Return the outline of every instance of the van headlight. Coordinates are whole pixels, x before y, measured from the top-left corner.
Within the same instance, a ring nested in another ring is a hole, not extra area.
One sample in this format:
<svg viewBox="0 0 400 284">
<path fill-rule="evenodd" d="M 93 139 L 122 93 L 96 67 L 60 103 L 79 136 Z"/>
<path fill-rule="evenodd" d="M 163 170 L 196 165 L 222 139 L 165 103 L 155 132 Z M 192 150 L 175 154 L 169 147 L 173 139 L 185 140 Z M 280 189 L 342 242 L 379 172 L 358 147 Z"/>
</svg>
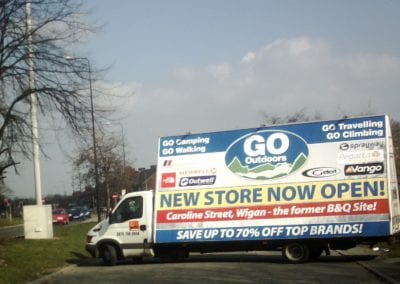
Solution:
<svg viewBox="0 0 400 284">
<path fill-rule="evenodd" d="M 86 241 L 87 243 L 91 243 L 91 242 L 93 238 L 93 236 L 89 235 L 87 235 Z"/>
<path fill-rule="evenodd" d="M 102 227 L 100 226 L 98 227 L 93 229 L 93 232 L 99 232 L 100 231 Z"/>
</svg>

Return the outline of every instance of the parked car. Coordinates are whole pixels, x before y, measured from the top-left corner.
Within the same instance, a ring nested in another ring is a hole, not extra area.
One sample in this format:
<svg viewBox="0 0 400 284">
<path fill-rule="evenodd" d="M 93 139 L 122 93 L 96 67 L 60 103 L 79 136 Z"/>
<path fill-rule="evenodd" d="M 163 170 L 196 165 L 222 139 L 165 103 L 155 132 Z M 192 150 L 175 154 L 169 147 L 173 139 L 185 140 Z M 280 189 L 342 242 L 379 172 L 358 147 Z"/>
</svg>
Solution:
<svg viewBox="0 0 400 284">
<path fill-rule="evenodd" d="M 85 206 L 81 209 L 83 209 L 84 215 L 86 219 L 92 218 L 91 217 L 91 213 L 92 213 L 91 209 L 86 206 Z"/>
<path fill-rule="evenodd" d="M 76 208 L 72 208 L 69 213 L 69 219 L 70 221 L 77 220 L 84 220 L 85 218 L 85 214 L 82 208 L 78 207 L 74 207 Z"/>
<path fill-rule="evenodd" d="M 69 223 L 69 216 L 66 210 L 61 208 L 59 209 L 55 209 L 52 214 L 53 223 L 62 224 L 64 225 Z"/>
</svg>

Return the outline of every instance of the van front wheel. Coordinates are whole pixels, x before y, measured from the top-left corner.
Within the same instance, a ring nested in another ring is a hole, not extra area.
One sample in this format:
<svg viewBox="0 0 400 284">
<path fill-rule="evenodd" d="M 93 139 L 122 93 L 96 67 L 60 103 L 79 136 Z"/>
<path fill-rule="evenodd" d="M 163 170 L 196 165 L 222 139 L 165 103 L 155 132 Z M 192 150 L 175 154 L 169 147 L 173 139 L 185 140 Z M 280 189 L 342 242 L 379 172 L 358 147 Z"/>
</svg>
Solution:
<svg viewBox="0 0 400 284">
<path fill-rule="evenodd" d="M 116 264 L 117 262 L 117 254 L 116 250 L 114 246 L 109 244 L 106 244 L 103 249 L 102 256 L 103 261 L 105 265 L 112 266 Z"/>
<path fill-rule="evenodd" d="M 283 246 L 282 253 L 283 256 L 288 262 L 293 263 L 301 263 L 306 261 L 309 260 L 310 254 L 310 250 L 308 246 L 300 242 L 293 242 Z"/>
</svg>

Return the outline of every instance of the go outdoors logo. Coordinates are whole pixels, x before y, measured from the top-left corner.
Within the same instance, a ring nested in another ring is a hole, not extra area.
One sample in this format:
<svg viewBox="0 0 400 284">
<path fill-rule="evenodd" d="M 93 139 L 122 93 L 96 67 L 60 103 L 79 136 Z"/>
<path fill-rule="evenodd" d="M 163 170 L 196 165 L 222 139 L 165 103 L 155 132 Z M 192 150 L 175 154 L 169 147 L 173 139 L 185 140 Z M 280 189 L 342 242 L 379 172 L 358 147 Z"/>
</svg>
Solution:
<svg viewBox="0 0 400 284">
<path fill-rule="evenodd" d="M 272 179 L 288 175 L 300 168 L 306 162 L 308 155 L 308 148 L 306 142 L 300 137 L 292 132 L 267 130 L 256 133 L 245 135 L 234 142 L 229 146 L 225 156 L 225 162 L 229 169 L 237 175 L 251 179 Z"/>
</svg>

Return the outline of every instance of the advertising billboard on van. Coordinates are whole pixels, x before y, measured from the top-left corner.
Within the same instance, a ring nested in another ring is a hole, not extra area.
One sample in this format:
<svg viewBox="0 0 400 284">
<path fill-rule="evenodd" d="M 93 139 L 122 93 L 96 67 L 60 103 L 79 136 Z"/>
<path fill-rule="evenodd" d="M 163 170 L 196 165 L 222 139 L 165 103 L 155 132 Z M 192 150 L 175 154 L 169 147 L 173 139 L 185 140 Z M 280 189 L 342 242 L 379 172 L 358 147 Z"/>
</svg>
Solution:
<svg viewBox="0 0 400 284">
<path fill-rule="evenodd" d="M 159 141 L 159 147 L 156 195 L 156 241 L 161 243 L 304 238 L 361 237 L 388 235 L 396 222 L 389 220 L 390 209 L 399 206 L 397 185 L 388 179 L 391 167 L 388 162 L 388 137 L 390 130 L 387 116 L 369 116 L 347 119 L 279 125 L 256 128 L 162 137 Z M 389 203 L 389 197 L 394 197 L 395 204 Z M 394 191 L 389 191 L 389 186 L 397 186 Z"/>
</svg>

